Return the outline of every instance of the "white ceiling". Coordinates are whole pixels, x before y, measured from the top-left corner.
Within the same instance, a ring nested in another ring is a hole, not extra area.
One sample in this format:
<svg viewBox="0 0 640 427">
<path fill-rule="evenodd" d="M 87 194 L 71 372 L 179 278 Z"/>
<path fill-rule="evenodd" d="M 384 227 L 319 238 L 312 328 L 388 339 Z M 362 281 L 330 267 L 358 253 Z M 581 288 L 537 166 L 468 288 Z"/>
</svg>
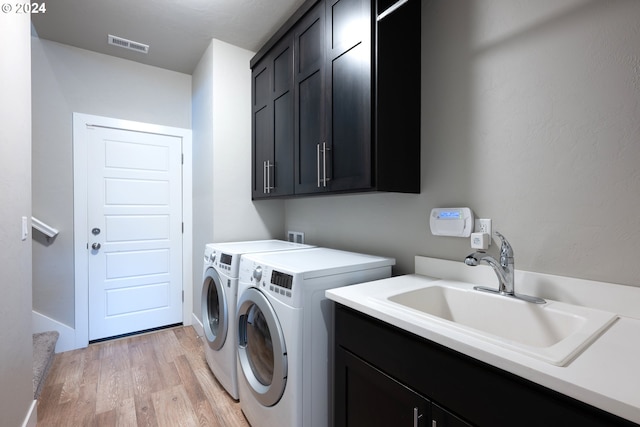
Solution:
<svg viewBox="0 0 640 427">
<path fill-rule="evenodd" d="M 203 53 L 213 38 L 256 52 L 305 0 L 48 0 L 46 4 L 46 13 L 32 14 L 33 29 L 39 38 L 49 40 L 109 55 L 188 74 L 192 74 Z M 107 44 L 109 34 L 151 46 L 148 55 Z"/>
</svg>

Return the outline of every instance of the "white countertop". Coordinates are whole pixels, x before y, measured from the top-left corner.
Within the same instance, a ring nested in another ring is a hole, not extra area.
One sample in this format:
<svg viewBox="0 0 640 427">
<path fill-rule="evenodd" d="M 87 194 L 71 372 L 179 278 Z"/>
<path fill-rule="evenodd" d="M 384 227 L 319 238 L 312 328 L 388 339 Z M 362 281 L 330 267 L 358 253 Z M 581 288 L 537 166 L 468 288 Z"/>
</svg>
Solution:
<svg viewBox="0 0 640 427">
<path fill-rule="evenodd" d="M 528 272 L 517 272 L 516 279 L 520 276 L 523 283 L 529 283 L 529 290 L 535 289 L 536 276 L 543 277 L 546 288 L 545 292 L 534 294 L 550 299 L 549 295 L 565 295 L 565 301 L 576 305 L 576 301 L 605 301 L 608 312 L 616 308 L 615 299 L 620 298 L 619 319 L 576 357 L 565 366 L 559 367 L 470 335 L 444 327 L 436 322 L 412 322 L 409 316 L 403 316 L 400 310 L 390 308 L 376 301 L 387 296 L 426 287 L 437 276 L 425 274 L 427 270 L 439 273 L 437 277 L 452 280 L 469 280 L 457 273 L 459 263 L 416 257 L 416 270 L 419 274 L 402 276 L 329 290 L 325 293 L 329 299 L 494 366 L 624 418 L 640 424 L 640 319 L 636 318 L 633 305 L 640 305 L 640 288 L 585 281 L 581 283 L 572 278 L 567 278 L 571 283 L 563 283 L 564 278 Z M 427 268 L 418 266 L 425 260 L 429 261 Z M 458 270 L 464 275 L 473 268 Z M 481 278 L 473 283 L 485 284 Z M 631 306 L 628 300 L 631 295 L 633 302 Z M 605 299 L 599 293 L 605 293 Z"/>
</svg>

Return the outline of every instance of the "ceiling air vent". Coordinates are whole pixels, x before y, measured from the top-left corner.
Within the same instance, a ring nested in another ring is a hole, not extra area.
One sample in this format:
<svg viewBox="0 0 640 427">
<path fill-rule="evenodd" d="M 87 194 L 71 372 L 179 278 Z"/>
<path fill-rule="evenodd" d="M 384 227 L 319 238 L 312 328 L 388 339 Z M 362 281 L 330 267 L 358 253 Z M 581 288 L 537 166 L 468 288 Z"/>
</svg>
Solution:
<svg viewBox="0 0 640 427">
<path fill-rule="evenodd" d="M 144 44 L 129 40 L 119 37 L 111 35 L 108 35 L 108 43 L 115 46 L 121 47 L 135 51 L 147 54 L 150 46 Z"/>
</svg>

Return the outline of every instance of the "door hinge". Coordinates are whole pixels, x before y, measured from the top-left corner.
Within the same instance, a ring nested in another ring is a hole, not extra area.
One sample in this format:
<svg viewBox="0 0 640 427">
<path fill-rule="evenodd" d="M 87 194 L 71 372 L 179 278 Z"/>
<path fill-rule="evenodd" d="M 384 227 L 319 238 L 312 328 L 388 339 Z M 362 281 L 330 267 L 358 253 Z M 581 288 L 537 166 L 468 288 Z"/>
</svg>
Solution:
<svg viewBox="0 0 640 427">
<path fill-rule="evenodd" d="M 182 222 L 182 234 L 184 234 L 184 222 Z"/>
<path fill-rule="evenodd" d="M 184 304 L 184 290 L 182 290 L 182 301 Z"/>
<path fill-rule="evenodd" d="M 181 164 L 185 165 L 184 164 L 184 153 L 182 153 L 181 156 Z"/>
</svg>

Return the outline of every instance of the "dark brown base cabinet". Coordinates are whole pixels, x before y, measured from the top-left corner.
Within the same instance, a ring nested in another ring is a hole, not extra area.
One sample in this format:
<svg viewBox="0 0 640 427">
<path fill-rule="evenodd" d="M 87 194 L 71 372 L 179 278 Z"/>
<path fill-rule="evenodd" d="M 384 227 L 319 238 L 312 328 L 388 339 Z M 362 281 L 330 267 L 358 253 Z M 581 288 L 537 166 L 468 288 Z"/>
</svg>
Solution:
<svg viewBox="0 0 640 427">
<path fill-rule="evenodd" d="M 373 0 L 308 0 L 251 60 L 252 80 L 252 199 L 303 195 L 371 191 L 420 193 L 420 23 L 420 0 L 399 1 Z"/>
<path fill-rule="evenodd" d="M 465 426 L 518 427 L 536 426 L 541 427 L 638 426 L 633 423 L 432 342 L 338 304 L 335 313 L 335 367 L 334 396 L 335 426 L 363 427 L 390 426 L 461 427 Z"/>
</svg>

